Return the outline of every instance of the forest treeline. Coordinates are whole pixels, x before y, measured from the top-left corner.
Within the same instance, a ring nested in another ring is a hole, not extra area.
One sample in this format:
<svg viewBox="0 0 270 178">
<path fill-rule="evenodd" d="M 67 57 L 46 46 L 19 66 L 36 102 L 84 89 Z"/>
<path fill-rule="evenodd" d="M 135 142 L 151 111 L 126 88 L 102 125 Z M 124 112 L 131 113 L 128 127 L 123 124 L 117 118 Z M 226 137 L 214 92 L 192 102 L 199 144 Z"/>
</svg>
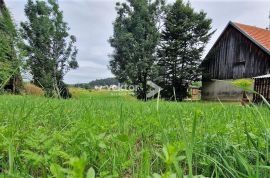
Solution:
<svg viewBox="0 0 270 178">
<path fill-rule="evenodd" d="M 119 81 L 115 78 L 107 78 L 105 79 L 99 79 L 92 81 L 88 83 L 80 83 L 72 85 L 70 86 L 77 87 L 87 89 L 94 89 L 96 85 L 97 86 L 105 86 L 118 85 L 119 83 Z"/>
<path fill-rule="evenodd" d="M 211 26 L 212 20 L 208 18 L 206 13 L 202 11 L 197 12 L 192 8 L 190 3 L 181 0 L 177 0 L 172 4 L 168 4 L 163 0 L 128 0 L 125 2 L 116 4 L 117 17 L 114 22 L 114 34 L 109 41 L 114 50 L 110 56 L 111 58 L 109 66 L 112 72 L 121 83 L 127 83 L 133 85 L 139 86 L 136 92 L 138 98 L 145 100 L 149 87 L 146 82 L 152 81 L 164 89 L 161 92 L 161 96 L 168 99 L 173 98 L 178 100 L 182 100 L 188 95 L 187 90 L 192 83 L 201 80 L 201 72 L 200 65 L 205 47 L 210 38 L 214 32 Z"/>
</svg>

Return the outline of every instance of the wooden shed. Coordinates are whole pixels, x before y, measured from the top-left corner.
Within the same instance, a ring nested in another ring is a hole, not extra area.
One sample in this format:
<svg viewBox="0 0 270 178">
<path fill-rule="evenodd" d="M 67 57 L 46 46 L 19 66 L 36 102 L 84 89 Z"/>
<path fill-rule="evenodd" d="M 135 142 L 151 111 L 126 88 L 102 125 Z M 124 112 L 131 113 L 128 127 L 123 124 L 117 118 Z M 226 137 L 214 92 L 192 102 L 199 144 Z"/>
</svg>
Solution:
<svg viewBox="0 0 270 178">
<path fill-rule="evenodd" d="M 195 86 L 191 86 L 189 87 L 190 99 L 193 100 L 200 100 L 201 98 L 201 92 L 200 87 Z"/>
<path fill-rule="evenodd" d="M 242 91 L 232 86 L 230 81 L 237 79 L 251 78 L 268 74 L 270 71 L 270 30 L 265 29 L 233 22 L 229 22 L 229 23 L 224 30 L 207 55 L 202 63 L 203 72 L 202 93 L 202 99 L 207 100 L 238 100 L 242 98 Z"/>
<path fill-rule="evenodd" d="M 266 100 L 270 102 L 270 74 L 267 75 L 259 76 L 258 77 L 254 77 L 255 81 L 254 86 L 254 92 L 255 90 L 258 94 L 254 94 L 253 101 L 257 103 L 260 102 L 262 102 L 262 97 L 259 96 L 262 95 Z M 261 95 L 258 95 L 259 93 Z"/>
</svg>

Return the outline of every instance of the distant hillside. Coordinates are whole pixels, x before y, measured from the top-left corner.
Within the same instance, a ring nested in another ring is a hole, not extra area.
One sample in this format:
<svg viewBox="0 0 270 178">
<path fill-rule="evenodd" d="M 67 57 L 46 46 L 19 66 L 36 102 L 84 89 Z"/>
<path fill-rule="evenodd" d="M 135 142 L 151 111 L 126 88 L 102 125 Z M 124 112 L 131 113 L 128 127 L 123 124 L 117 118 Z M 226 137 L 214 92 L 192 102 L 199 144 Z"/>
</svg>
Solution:
<svg viewBox="0 0 270 178">
<path fill-rule="evenodd" d="M 88 89 L 92 89 L 96 86 L 104 86 L 109 85 L 107 86 L 114 85 L 118 85 L 119 82 L 118 81 L 116 78 L 108 78 L 104 79 L 100 79 L 92 81 L 88 83 L 84 83 L 72 85 L 75 87 L 78 87 Z"/>
</svg>

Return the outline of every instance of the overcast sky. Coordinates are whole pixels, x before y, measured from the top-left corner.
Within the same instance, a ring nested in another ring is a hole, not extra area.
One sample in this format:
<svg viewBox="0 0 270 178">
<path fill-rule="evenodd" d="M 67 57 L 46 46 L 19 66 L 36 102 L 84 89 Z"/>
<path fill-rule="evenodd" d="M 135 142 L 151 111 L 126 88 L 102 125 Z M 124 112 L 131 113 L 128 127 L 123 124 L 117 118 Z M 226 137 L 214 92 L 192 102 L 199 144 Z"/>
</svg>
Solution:
<svg viewBox="0 0 270 178">
<path fill-rule="evenodd" d="M 97 79 L 105 78 L 113 76 L 107 68 L 109 59 L 108 55 L 113 51 L 107 41 L 112 34 L 113 30 L 112 23 L 116 17 L 115 6 L 116 0 L 59 0 L 60 6 L 64 12 L 65 22 L 66 20 L 71 28 L 70 32 L 77 37 L 77 46 L 79 50 L 78 58 L 79 65 L 79 69 L 69 72 L 65 79 L 66 83 L 75 83 L 88 82 Z M 207 47 L 206 52 L 209 50 L 229 21 L 237 22 L 264 28 L 268 26 L 269 20 L 270 0 L 248 0 L 244 1 L 234 0 L 189 0 L 196 11 L 203 10 L 208 13 L 208 17 L 213 19 L 213 29 L 217 29 L 217 31 L 213 37 Z M 20 21 L 25 21 L 24 8 L 27 0 L 5 0 L 12 13 L 13 17 L 18 25 Z M 174 0 L 166 0 L 169 2 L 174 2 Z"/>
</svg>

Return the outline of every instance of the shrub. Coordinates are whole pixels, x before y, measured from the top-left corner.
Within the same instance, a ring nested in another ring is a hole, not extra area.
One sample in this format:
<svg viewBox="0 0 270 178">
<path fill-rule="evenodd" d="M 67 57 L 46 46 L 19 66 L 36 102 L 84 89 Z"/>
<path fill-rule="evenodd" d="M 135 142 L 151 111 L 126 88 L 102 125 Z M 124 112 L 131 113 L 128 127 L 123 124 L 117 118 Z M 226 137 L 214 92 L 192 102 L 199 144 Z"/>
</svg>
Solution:
<svg viewBox="0 0 270 178">
<path fill-rule="evenodd" d="M 239 79 L 232 82 L 233 87 L 234 86 L 240 89 L 241 89 L 246 92 L 253 92 L 252 85 L 254 81 L 251 79 Z"/>
</svg>

